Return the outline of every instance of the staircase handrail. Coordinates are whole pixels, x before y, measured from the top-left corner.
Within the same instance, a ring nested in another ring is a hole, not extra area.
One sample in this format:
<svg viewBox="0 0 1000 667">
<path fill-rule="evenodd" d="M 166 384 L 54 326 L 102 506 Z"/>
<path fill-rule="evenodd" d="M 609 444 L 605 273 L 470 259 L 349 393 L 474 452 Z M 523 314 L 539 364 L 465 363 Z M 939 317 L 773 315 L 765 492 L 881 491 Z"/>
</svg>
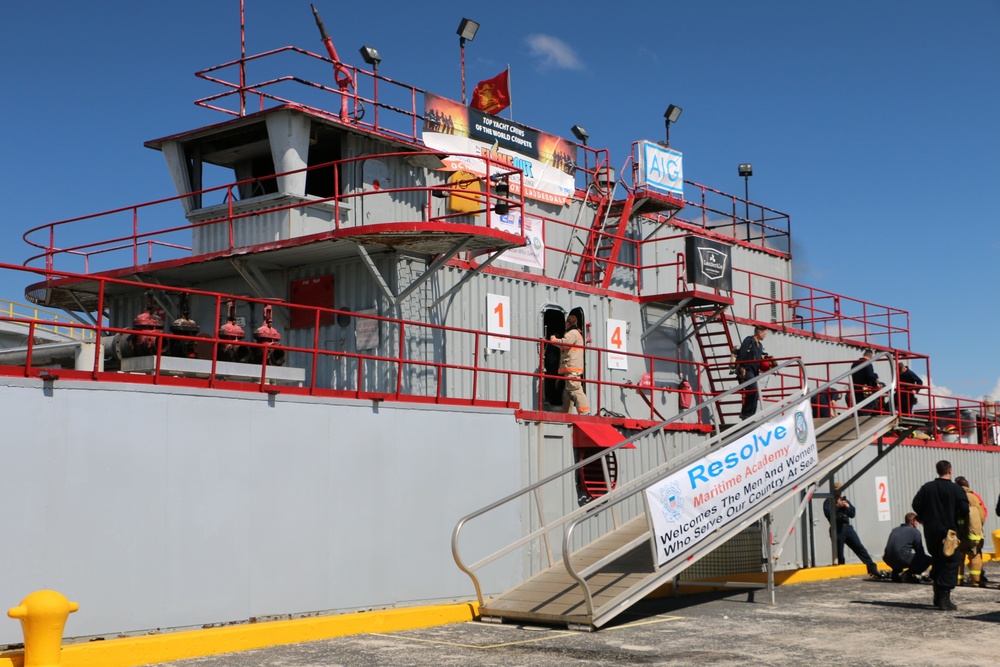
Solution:
<svg viewBox="0 0 1000 667">
<path fill-rule="evenodd" d="M 814 397 L 847 379 L 853 396 L 853 373 L 883 359 L 893 362 L 893 355 L 888 352 L 881 352 L 870 360 L 852 367 L 815 389 L 798 395 L 794 392 L 749 420 L 741 423 L 736 431 L 732 429 L 724 431 L 701 445 L 639 476 L 601 497 L 602 504 L 587 507 L 590 511 L 584 516 L 577 516 L 565 522 L 562 549 L 564 568 L 581 588 L 589 616 L 593 617 L 594 611 L 592 594 L 586 578 L 608 563 L 625 554 L 649 536 L 649 530 L 580 571 L 574 568 L 570 548 L 573 532 L 580 523 L 616 506 L 698 460 L 724 436 L 728 439 L 736 440 L 761 422 L 779 414 L 792 405 L 807 399 L 811 405 Z M 874 402 L 891 391 L 892 382 L 866 397 L 864 401 L 854 403 L 845 410 L 816 429 L 817 436 L 833 428 L 849 418 L 853 418 L 856 437 L 862 437 L 859 412 L 870 403 Z M 895 414 L 894 405 L 890 414 Z"/>
<path fill-rule="evenodd" d="M 726 391 L 716 395 L 642 431 L 571 466 L 546 477 L 459 519 L 452 533 L 452 553 L 457 566 L 472 579 L 479 604 L 485 603 L 475 571 L 522 546 L 540 537 L 544 540 L 548 567 L 554 562 L 547 534 L 552 530 L 576 518 L 591 514 L 599 507 L 618 495 L 617 490 L 599 497 L 583 507 L 578 508 L 547 524 L 541 511 L 542 504 L 536 494 L 535 501 L 539 511 L 540 527 L 506 546 L 484 557 L 470 565 L 466 565 L 459 554 L 458 539 L 463 526 L 470 521 L 510 502 L 537 491 L 547 484 L 576 471 L 674 422 L 679 421 L 725 398 L 792 366 L 797 366 L 803 393 L 807 383 L 805 366 L 800 358 L 793 358 L 783 362 L 753 378 L 747 380 Z M 709 449 L 723 439 L 737 437 L 751 430 L 757 420 L 748 420 L 747 422 L 718 433 L 693 451 L 701 452 Z M 784 401 L 773 408 L 767 408 L 761 413 L 761 417 L 769 417 L 785 409 Z M 668 459 L 665 448 L 663 458 Z"/>
</svg>

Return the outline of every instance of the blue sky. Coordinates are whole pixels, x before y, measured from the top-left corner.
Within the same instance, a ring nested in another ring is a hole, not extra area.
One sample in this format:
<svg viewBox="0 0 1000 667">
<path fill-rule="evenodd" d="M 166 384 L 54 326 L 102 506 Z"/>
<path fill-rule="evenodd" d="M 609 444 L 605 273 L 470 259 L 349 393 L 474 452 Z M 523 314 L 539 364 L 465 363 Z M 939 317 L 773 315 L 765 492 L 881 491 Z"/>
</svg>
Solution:
<svg viewBox="0 0 1000 667">
<path fill-rule="evenodd" d="M 685 178 L 737 195 L 744 191 L 737 163 L 753 162 L 750 199 L 791 215 L 797 282 L 911 312 L 912 350 L 931 356 L 935 386 L 962 396 L 1000 395 L 1000 355 L 990 347 L 1000 329 L 995 262 L 1000 250 L 1000 158 L 1000 1 L 929 2 L 925 0 L 822 3 L 794 1 L 634 2 L 620 4 L 558 1 L 448 4 L 403 2 L 361 3 L 314 0 L 344 61 L 363 67 L 357 48 L 373 44 L 383 57 L 380 74 L 445 96 L 461 98 L 457 28 L 463 15 L 482 24 L 466 51 L 468 88 L 510 65 L 514 120 L 567 137 L 571 125 L 580 124 L 590 132 L 590 146 L 607 147 L 619 165 L 635 140 L 663 138 L 663 110 L 672 102 L 685 110 L 671 130 L 671 145 L 685 153 Z M 30 253 L 20 234 L 34 225 L 174 194 L 161 155 L 141 143 L 223 119 L 191 102 L 217 91 L 192 72 L 239 57 L 238 0 L 174 0 L 168 3 L 103 0 L 88 3 L 54 0 L 42 3 L 8 2 L 0 6 L 0 60 L 5 88 L 0 117 L 6 135 L 0 192 L 7 212 L 0 229 L 0 261 L 20 264 Z M 246 0 L 247 47 L 250 54 L 288 45 L 323 52 L 307 1 Z M 20 300 L 24 285 L 0 283 L 0 296 Z"/>
</svg>

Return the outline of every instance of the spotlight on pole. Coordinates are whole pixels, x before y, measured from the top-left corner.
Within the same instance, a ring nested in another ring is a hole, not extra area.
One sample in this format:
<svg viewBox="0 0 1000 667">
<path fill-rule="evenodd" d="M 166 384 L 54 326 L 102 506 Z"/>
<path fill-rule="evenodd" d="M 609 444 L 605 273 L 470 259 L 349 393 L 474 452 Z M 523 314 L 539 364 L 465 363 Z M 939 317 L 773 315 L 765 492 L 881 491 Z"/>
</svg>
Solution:
<svg viewBox="0 0 1000 667">
<path fill-rule="evenodd" d="M 743 177 L 745 181 L 745 216 L 749 227 L 749 208 L 748 185 L 749 177 L 753 175 L 752 164 L 748 163 L 740 163 L 738 167 L 738 172 L 739 176 Z"/>
<path fill-rule="evenodd" d="M 571 131 L 576 138 L 584 145 L 585 179 L 585 189 L 589 184 L 589 168 L 588 159 L 587 142 L 589 135 L 583 127 L 579 125 L 573 125 Z"/>
<path fill-rule="evenodd" d="M 365 45 L 361 47 L 359 52 L 365 63 L 373 67 L 376 75 L 377 75 L 378 68 L 381 58 L 377 50 L 373 47 Z"/>
<path fill-rule="evenodd" d="M 463 17 L 457 32 L 460 37 L 461 63 L 462 83 L 462 103 L 466 105 L 465 61 L 464 53 L 466 41 L 472 41 L 474 38 L 479 28 L 479 23 Z"/>
<path fill-rule="evenodd" d="M 676 122 L 680 117 L 682 112 L 681 108 L 671 104 L 668 107 L 664 115 L 665 121 L 665 145 L 669 147 L 670 143 L 669 132 L 670 128 L 670 124 Z"/>
</svg>

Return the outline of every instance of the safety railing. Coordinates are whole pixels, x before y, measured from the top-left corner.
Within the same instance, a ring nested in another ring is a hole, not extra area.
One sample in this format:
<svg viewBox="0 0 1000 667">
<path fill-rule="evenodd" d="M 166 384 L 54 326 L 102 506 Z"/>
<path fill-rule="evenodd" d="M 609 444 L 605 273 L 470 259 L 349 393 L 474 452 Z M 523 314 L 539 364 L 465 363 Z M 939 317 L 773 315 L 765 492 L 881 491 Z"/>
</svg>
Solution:
<svg viewBox="0 0 1000 667">
<path fill-rule="evenodd" d="M 691 181 L 685 180 L 685 208 L 674 218 L 676 225 L 694 230 L 703 231 L 753 247 L 787 256 L 791 255 L 791 228 L 789 215 L 739 197 Z"/>
<path fill-rule="evenodd" d="M 89 340 L 93 338 L 93 331 L 82 330 L 74 326 L 75 321 L 60 314 L 33 306 L 0 298 L 0 320 L 11 322 L 36 322 L 33 333 L 50 334 L 57 338 L 69 340 Z M 38 324 L 45 321 L 47 324 Z"/>
<path fill-rule="evenodd" d="M 113 314 L 115 325 L 105 321 L 98 325 L 72 323 L 61 325 L 91 339 L 99 335 L 103 354 L 96 355 L 90 368 L 61 368 L 59 374 L 68 379 L 184 385 L 200 387 L 446 404 L 490 405 L 548 412 L 560 409 L 543 403 L 543 384 L 563 380 L 552 369 L 547 373 L 545 349 L 554 344 L 547 340 L 514 335 L 504 336 L 483 331 L 251 297 L 76 274 L 51 275 L 49 282 L 71 289 L 75 283 L 87 283 L 87 289 L 97 293 L 95 312 L 106 312 L 113 300 L 105 294 L 113 287 L 116 309 L 123 303 L 136 304 L 134 312 Z M 644 373 L 670 375 L 678 373 L 690 378 L 698 394 L 701 363 L 586 345 L 587 371 L 585 382 L 596 412 L 653 420 L 658 406 L 674 405 L 678 387 L 652 384 L 641 389 L 652 401 L 642 401 L 633 379 Z M 36 328 L 53 326 L 40 309 L 38 317 L 0 316 L 0 320 L 18 324 L 29 333 L 29 342 L 9 364 L 0 353 L 0 374 L 36 377 L 52 363 L 33 361 L 42 352 L 34 347 L 30 334 Z M 331 328 L 338 322 L 353 323 L 355 333 L 350 348 L 331 349 Z M 259 329 L 225 333 L 219 323 L 231 325 L 237 311 Z M 0 270 L 20 272 L 19 280 L 46 278 L 45 272 L 0 264 Z M 503 339 L 512 355 L 487 354 L 487 339 Z M 276 356 L 285 360 L 285 366 L 303 370 L 298 380 L 289 380 L 272 361 Z M 189 305 L 182 327 L 171 331 L 176 316 L 186 310 L 177 304 L 181 298 Z M 536 368 L 510 367 L 510 359 L 537 359 Z M 249 361 L 259 366 L 256 371 L 219 364 Z M 612 354 L 630 370 L 607 370 Z M 273 311 L 273 321 L 285 331 L 270 327 L 269 318 L 252 314 Z M 135 358 L 148 358 L 144 366 L 134 367 Z M 134 295 L 123 301 L 122 293 Z"/>
<path fill-rule="evenodd" d="M 415 196 L 424 202 L 419 214 L 420 222 L 461 222 L 483 228 L 494 226 L 495 211 L 500 207 L 507 211 L 519 212 L 523 207 L 523 193 L 519 193 L 522 171 L 484 156 L 463 156 L 483 165 L 485 177 L 409 187 L 383 187 L 373 191 L 344 191 L 341 174 L 344 169 L 370 158 L 411 158 L 422 155 L 437 156 L 430 152 L 394 152 L 346 159 L 258 178 L 247 179 L 194 192 L 41 225 L 24 232 L 24 242 L 44 252 L 26 259 L 25 266 L 43 265 L 48 271 L 88 273 L 192 256 L 191 234 L 199 230 L 213 229 L 213 239 L 224 239 L 212 252 L 241 248 L 239 226 L 263 215 L 326 206 L 334 211 L 331 231 L 342 229 L 341 209 L 347 209 L 364 197 Z M 239 192 L 286 176 L 329 169 L 332 173 L 334 197 L 254 202 L 250 210 L 240 204 Z M 209 219 L 179 224 L 174 222 L 180 202 L 194 197 L 218 199 L 224 209 Z M 434 212 L 433 201 L 456 195 L 476 208 L 460 213 L 450 211 Z M 369 222 L 358 217 L 350 226 L 361 227 L 371 224 L 411 223 L 415 221 L 378 220 Z M 102 238 L 81 243 L 77 241 L 93 230 L 100 230 Z M 510 184 L 510 194 L 498 194 L 494 185 L 503 180 Z M 223 234 L 217 233 L 219 224 L 225 228 Z M 78 262 L 78 266 L 66 266 L 68 261 Z M 93 260 L 99 257 L 105 261 L 100 265 Z M 523 225 L 516 230 L 523 238 Z M 472 183 L 481 190 L 469 190 Z"/>
<path fill-rule="evenodd" d="M 812 336 L 838 340 L 853 344 L 907 350 L 910 346 L 909 312 L 904 310 L 838 294 L 806 285 L 739 268 L 734 268 L 732 296 L 745 300 L 752 320 L 799 331 Z"/>
</svg>

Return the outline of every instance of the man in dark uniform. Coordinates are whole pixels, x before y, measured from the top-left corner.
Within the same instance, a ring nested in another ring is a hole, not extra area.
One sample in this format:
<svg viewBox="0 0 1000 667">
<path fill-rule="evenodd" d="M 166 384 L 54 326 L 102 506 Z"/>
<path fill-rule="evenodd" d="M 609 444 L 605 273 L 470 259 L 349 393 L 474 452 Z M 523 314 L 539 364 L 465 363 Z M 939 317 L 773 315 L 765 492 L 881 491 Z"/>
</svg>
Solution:
<svg viewBox="0 0 1000 667">
<path fill-rule="evenodd" d="M 912 512 L 905 515 L 903 524 L 893 529 L 890 533 L 883 555 L 883 560 L 892 570 L 891 577 L 892 581 L 897 582 L 919 583 L 921 574 L 931 565 L 931 558 L 924 550 L 921 534 L 917 527 L 916 514 Z"/>
<path fill-rule="evenodd" d="M 760 373 L 761 361 L 765 355 L 762 343 L 767 334 L 767 328 L 757 325 L 754 329 L 754 334 L 744 339 L 737 353 L 736 362 L 737 379 L 740 383 L 757 377 Z M 758 401 L 758 384 L 754 382 L 744 388 L 740 419 L 746 419 L 756 414 Z"/>
<path fill-rule="evenodd" d="M 907 362 L 900 362 L 898 383 L 900 400 L 900 408 L 901 414 L 911 414 L 913 406 L 916 402 L 916 393 L 924 383 L 922 379 L 914 372 L 909 368 Z"/>
<path fill-rule="evenodd" d="M 969 502 L 963 489 L 952 481 L 952 468 L 950 462 L 943 460 L 936 463 L 938 478 L 922 485 L 912 502 L 912 507 L 923 526 L 928 550 L 932 559 L 932 569 L 934 589 L 934 606 L 941 610 L 955 611 L 958 607 L 950 599 L 951 590 L 958 584 L 959 559 L 963 556 L 957 547 L 959 541 L 966 537 L 969 523 Z M 949 537 L 949 531 L 953 531 L 955 540 L 951 541 L 946 550 L 945 539 Z"/>
<path fill-rule="evenodd" d="M 860 404 L 865 398 L 878 389 L 880 385 L 878 376 L 871 364 L 853 372 L 852 377 L 854 388 L 854 395 L 855 405 Z M 861 357 L 852 364 L 852 368 L 856 368 L 870 361 L 873 356 L 873 350 L 865 348 Z M 859 413 L 875 414 L 878 408 L 877 401 L 860 409 Z"/>
<path fill-rule="evenodd" d="M 866 567 L 868 574 L 873 578 L 878 578 L 878 570 L 877 566 L 862 543 L 850 520 L 856 516 L 856 510 L 849 500 L 841 494 L 842 483 L 836 482 L 834 486 L 834 493 L 833 498 L 827 498 L 823 504 L 823 511 L 828 520 L 831 520 L 831 505 L 835 503 L 836 507 L 835 513 L 837 540 L 838 561 L 841 565 L 845 563 L 845 545 L 851 548 Z"/>
</svg>

